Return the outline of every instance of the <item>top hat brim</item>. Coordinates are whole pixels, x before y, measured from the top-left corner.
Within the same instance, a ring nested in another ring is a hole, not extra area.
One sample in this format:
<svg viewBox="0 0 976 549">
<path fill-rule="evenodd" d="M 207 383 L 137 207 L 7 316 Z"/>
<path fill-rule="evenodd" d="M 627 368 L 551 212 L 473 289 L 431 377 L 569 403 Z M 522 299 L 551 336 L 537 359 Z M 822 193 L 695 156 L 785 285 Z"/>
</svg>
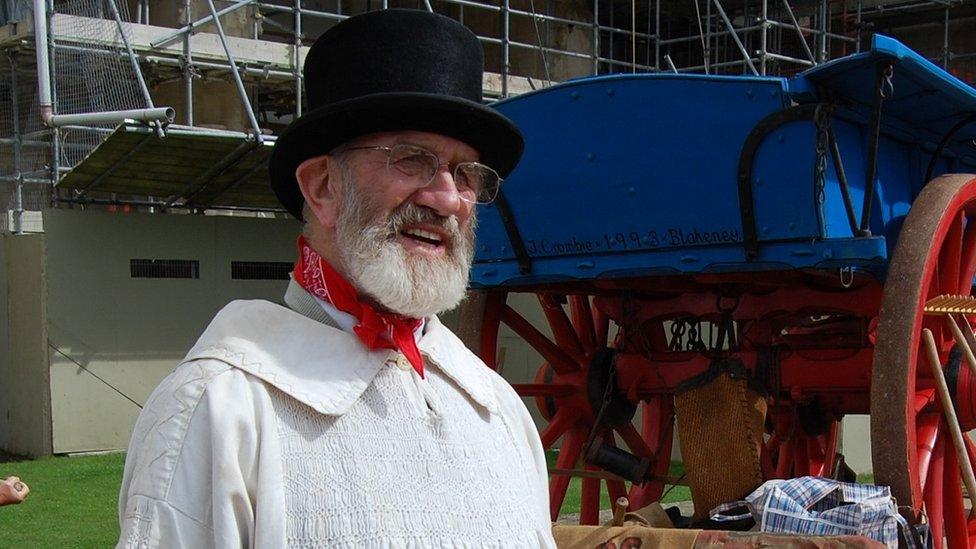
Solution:
<svg viewBox="0 0 976 549">
<path fill-rule="evenodd" d="M 523 149 L 523 139 L 520 131 L 509 119 L 494 109 L 466 99 L 438 94 L 411 92 L 394 92 L 373 94 L 333 103 L 308 112 L 290 124 L 277 139 L 269 161 L 271 185 L 279 200 L 290 213 L 300 220 L 304 201 L 295 176 L 297 167 L 307 159 L 322 155 L 353 139 L 374 133 L 402 131 L 419 131 L 440 134 L 457 139 L 478 151 L 481 162 L 493 168 L 504 178 L 515 168 Z"/>
</svg>

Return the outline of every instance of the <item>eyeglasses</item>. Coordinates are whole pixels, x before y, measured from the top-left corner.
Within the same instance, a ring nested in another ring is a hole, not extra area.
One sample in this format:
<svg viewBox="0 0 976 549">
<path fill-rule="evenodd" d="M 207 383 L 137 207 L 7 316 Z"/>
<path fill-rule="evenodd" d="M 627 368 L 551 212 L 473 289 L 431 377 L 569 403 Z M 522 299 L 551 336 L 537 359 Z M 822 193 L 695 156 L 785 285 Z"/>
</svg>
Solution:
<svg viewBox="0 0 976 549">
<path fill-rule="evenodd" d="M 486 165 L 476 162 L 463 162 L 455 164 L 442 163 L 437 155 L 421 147 L 407 144 L 399 144 L 392 146 L 365 146 L 340 149 L 339 154 L 349 151 L 360 150 L 382 151 L 387 153 L 387 172 L 404 183 L 418 189 L 429 185 L 442 165 L 447 165 L 451 170 L 460 199 L 466 202 L 480 204 L 489 204 L 496 198 L 502 179 L 496 171 Z"/>
</svg>

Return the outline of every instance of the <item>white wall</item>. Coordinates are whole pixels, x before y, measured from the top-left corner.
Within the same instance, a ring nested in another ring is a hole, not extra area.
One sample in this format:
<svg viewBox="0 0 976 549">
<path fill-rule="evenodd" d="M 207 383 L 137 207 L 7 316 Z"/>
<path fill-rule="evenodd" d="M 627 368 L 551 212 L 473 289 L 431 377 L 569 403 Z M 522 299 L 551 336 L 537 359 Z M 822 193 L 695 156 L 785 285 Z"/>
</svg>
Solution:
<svg viewBox="0 0 976 549">
<path fill-rule="evenodd" d="M 51 450 L 50 400 L 48 370 L 48 351 L 46 334 L 44 281 L 45 277 L 44 236 L 1 234 L 0 239 L 0 449 L 17 454 L 32 456 L 49 454 Z"/>
<path fill-rule="evenodd" d="M 64 453 L 125 448 L 140 408 L 125 397 L 142 404 L 156 384 L 175 367 L 214 315 L 229 300 L 262 298 L 280 302 L 287 282 L 283 281 L 231 280 L 231 260 L 294 262 L 297 221 L 215 216 L 124 214 L 52 210 L 46 212 L 48 279 L 47 290 L 54 453 Z M 130 259 L 191 259 L 200 261 L 199 279 L 151 279 L 130 277 Z"/>
</svg>

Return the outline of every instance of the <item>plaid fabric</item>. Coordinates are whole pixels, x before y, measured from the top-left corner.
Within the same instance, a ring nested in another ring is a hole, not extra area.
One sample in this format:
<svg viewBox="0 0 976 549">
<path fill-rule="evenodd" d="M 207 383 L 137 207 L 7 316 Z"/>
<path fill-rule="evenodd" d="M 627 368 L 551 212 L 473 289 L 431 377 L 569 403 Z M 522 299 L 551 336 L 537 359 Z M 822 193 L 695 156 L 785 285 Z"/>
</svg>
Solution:
<svg viewBox="0 0 976 549">
<path fill-rule="evenodd" d="M 723 504 L 712 510 L 711 519 L 718 521 L 740 520 L 751 516 L 762 532 L 779 533 L 829 535 L 864 535 L 893 548 L 898 548 L 898 527 L 907 528 L 907 522 L 899 514 L 888 487 L 846 483 L 829 479 L 810 476 L 791 479 L 767 481 L 742 501 Z M 727 515 L 728 511 L 745 506 L 750 512 L 736 515 Z M 909 546 L 915 547 L 912 536 L 907 535 Z"/>
</svg>

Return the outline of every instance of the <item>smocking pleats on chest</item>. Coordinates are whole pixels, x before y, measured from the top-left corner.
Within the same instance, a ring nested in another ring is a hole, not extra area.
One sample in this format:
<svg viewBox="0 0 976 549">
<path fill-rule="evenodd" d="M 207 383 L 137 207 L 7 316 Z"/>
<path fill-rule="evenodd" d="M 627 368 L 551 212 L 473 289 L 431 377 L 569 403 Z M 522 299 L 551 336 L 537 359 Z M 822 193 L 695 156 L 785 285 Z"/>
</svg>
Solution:
<svg viewBox="0 0 976 549">
<path fill-rule="evenodd" d="M 503 419 L 474 404 L 458 386 L 431 367 L 422 381 L 412 372 L 385 366 L 350 410 L 341 416 L 323 415 L 278 391 L 272 397 L 277 414 L 286 505 L 286 524 L 290 545 L 303 547 L 382 546 L 394 539 L 401 546 L 430 546 L 435 539 L 454 546 L 502 546 L 522 536 L 535 540 L 529 472 L 525 470 L 525 459 Z"/>
</svg>

